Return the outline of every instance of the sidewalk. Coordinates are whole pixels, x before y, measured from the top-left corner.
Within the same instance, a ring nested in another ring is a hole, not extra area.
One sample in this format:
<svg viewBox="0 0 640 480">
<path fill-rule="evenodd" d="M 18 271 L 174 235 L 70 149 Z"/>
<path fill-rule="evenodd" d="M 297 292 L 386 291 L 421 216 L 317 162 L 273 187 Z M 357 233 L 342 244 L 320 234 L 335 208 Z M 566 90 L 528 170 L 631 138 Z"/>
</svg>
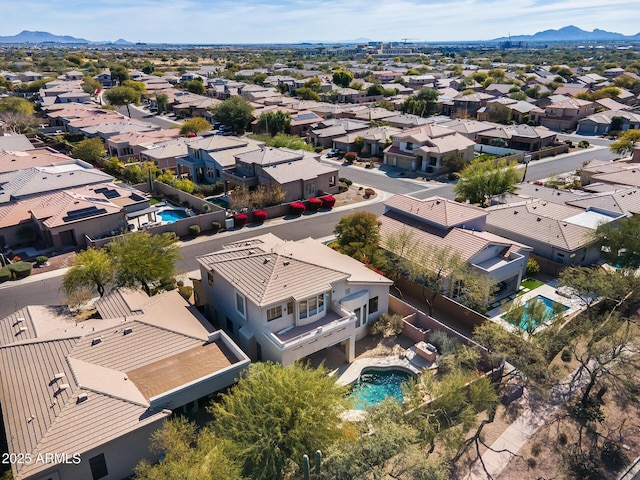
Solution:
<svg viewBox="0 0 640 480">
<path fill-rule="evenodd" d="M 507 466 L 512 458 L 537 432 L 566 402 L 570 400 L 578 389 L 589 380 L 587 375 L 582 374 L 583 370 L 575 370 L 552 388 L 549 403 L 533 409 L 527 409 L 510 425 L 481 457 L 491 477 L 485 472 L 479 460 L 475 462 L 469 474 L 465 476 L 462 480 L 486 480 L 495 479 Z"/>
<path fill-rule="evenodd" d="M 276 225 L 298 221 L 304 219 L 352 209 L 355 207 L 368 205 L 382 202 L 394 194 L 377 189 L 377 194 L 374 198 L 361 202 L 341 206 L 325 211 L 319 211 L 312 215 L 305 215 L 295 218 L 286 219 L 283 217 L 269 219 L 262 224 L 251 228 L 252 231 L 260 231 L 265 229 L 269 229 Z M 42 273 L 33 274 L 23 279 L 8 281 L 0 284 L 0 290 L 12 287 L 18 285 L 23 285 L 33 283 L 51 278 L 62 276 L 67 272 L 69 268 L 63 268 Z M 245 229 L 233 229 L 231 230 L 226 230 L 213 236 L 206 235 L 202 235 L 190 240 L 183 240 L 176 242 L 179 247 L 201 243 L 209 241 L 213 238 L 221 238 L 230 237 L 238 233 L 248 231 Z M 331 240 L 334 236 L 330 235 L 322 238 L 322 241 Z"/>
</svg>

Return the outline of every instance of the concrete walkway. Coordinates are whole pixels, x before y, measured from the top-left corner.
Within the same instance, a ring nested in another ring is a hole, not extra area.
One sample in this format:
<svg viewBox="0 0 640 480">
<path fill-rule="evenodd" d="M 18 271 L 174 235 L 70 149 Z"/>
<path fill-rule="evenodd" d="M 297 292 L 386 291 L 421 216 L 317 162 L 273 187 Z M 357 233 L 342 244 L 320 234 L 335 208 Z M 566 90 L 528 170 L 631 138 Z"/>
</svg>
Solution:
<svg viewBox="0 0 640 480">
<path fill-rule="evenodd" d="M 462 480 L 495 480 L 498 476 L 507 466 L 512 458 L 537 432 L 548 420 L 552 418 L 561 407 L 572 398 L 577 391 L 587 384 L 589 375 L 583 374 L 584 370 L 578 369 L 570 374 L 552 388 L 549 402 L 533 409 L 527 409 L 509 426 L 481 457 L 489 475 L 484 470 L 479 459 L 475 462 L 469 474 L 465 476 Z"/>
</svg>

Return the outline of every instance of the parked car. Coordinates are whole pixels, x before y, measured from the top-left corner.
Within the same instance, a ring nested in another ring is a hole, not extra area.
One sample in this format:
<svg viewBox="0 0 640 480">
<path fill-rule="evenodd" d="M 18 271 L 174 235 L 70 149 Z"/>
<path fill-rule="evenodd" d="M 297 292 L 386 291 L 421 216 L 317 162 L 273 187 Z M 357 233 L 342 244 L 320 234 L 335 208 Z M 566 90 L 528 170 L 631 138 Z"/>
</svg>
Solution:
<svg viewBox="0 0 640 480">
<path fill-rule="evenodd" d="M 341 153 L 339 149 L 331 149 L 326 155 L 327 159 L 328 158 L 338 157 L 340 154 Z"/>
</svg>

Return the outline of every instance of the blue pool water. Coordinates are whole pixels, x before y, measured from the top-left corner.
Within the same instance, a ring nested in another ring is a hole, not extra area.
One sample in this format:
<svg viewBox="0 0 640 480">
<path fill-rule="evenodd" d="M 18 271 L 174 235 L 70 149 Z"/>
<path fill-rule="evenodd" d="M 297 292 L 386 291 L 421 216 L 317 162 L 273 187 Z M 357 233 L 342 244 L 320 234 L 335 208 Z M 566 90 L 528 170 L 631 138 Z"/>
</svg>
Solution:
<svg viewBox="0 0 640 480">
<path fill-rule="evenodd" d="M 165 210 L 157 213 L 163 222 L 172 223 L 177 221 L 189 217 L 184 210 Z"/>
<path fill-rule="evenodd" d="M 570 307 L 554 301 L 542 295 L 539 295 L 526 301 L 524 305 L 524 314 L 518 326 L 523 330 L 528 330 L 529 322 L 533 322 L 533 327 L 537 326 L 528 311 L 529 307 L 537 300 L 542 301 L 545 306 L 545 311 L 544 315 L 545 321 L 550 320 L 556 313 L 565 311 Z"/>
<path fill-rule="evenodd" d="M 402 386 L 408 384 L 409 380 L 412 376 L 410 373 L 400 370 L 368 370 L 362 372 L 358 381 L 352 388 L 350 395 L 354 400 L 353 408 L 359 410 L 363 410 L 381 403 L 386 397 L 391 397 L 401 402 L 403 399 Z"/>
</svg>

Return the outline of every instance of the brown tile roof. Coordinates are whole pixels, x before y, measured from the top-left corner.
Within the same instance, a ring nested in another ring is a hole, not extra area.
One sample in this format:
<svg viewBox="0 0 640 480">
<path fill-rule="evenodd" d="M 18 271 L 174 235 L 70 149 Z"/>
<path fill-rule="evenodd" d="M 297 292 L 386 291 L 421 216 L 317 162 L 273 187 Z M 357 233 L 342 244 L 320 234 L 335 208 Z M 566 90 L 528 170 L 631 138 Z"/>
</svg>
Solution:
<svg viewBox="0 0 640 480">
<path fill-rule="evenodd" d="M 31 167 L 53 166 L 62 164 L 73 163 L 77 161 L 68 156 L 46 148 L 39 148 L 26 151 L 0 151 L 0 173 L 24 169 Z"/>
<path fill-rule="evenodd" d="M 512 232 L 522 238 L 529 238 L 533 241 L 541 241 L 566 250 L 574 250 L 585 247 L 590 241 L 592 229 L 566 222 L 566 219 L 583 212 L 583 209 L 541 201 L 525 203 L 488 207 L 487 229 L 491 231 L 494 226 L 501 234 L 506 236 L 508 232 Z"/>
<path fill-rule="evenodd" d="M 89 320 L 78 324 L 64 312 L 46 307 L 28 307 L 0 321 L 0 367 L 2 374 L 0 385 L 0 398 L 10 451 L 36 454 L 48 452 L 86 452 L 138 428 L 165 418 L 171 412 L 149 406 L 151 397 L 190 383 L 240 361 L 220 340 L 209 341 L 211 329 L 206 322 L 175 290 L 147 300 L 143 313 L 125 322 L 121 319 Z M 34 462 L 30 465 L 15 465 L 15 479 L 37 474 L 51 465 Z M 13 331 L 16 318 L 26 318 L 23 322 L 29 329 L 24 338 L 16 337 Z M 86 394 L 87 400 L 79 400 Z M 31 331 L 39 334 L 34 338 Z"/>
<path fill-rule="evenodd" d="M 463 224 L 487 216 L 486 210 L 470 205 L 435 196 L 424 199 L 419 199 L 406 195 L 394 195 L 385 202 L 385 206 L 389 208 L 400 212 L 407 216 L 412 216 L 443 228 L 447 228 Z"/>
<path fill-rule="evenodd" d="M 250 240 L 251 244 L 247 246 L 240 242 L 240 246 L 229 248 L 198 258 L 199 263 L 208 270 L 220 275 L 255 304 L 261 307 L 291 298 L 302 299 L 329 289 L 332 283 L 344 279 L 353 282 L 375 282 L 387 284 L 391 283 L 388 279 L 370 270 L 358 262 L 334 251 L 314 240 L 309 239 L 297 242 L 284 241 L 270 233 Z M 253 241 L 259 239 L 261 243 Z"/>
</svg>

